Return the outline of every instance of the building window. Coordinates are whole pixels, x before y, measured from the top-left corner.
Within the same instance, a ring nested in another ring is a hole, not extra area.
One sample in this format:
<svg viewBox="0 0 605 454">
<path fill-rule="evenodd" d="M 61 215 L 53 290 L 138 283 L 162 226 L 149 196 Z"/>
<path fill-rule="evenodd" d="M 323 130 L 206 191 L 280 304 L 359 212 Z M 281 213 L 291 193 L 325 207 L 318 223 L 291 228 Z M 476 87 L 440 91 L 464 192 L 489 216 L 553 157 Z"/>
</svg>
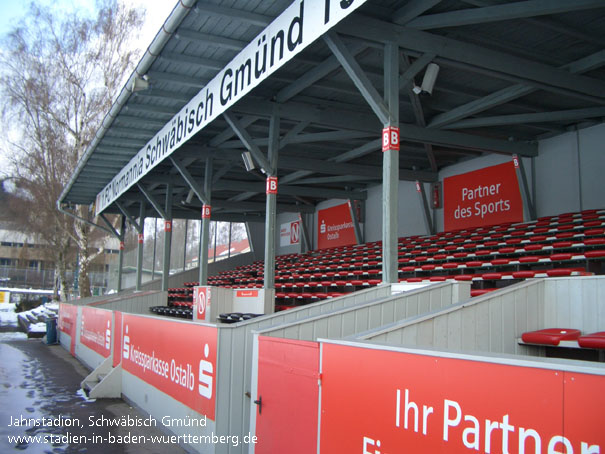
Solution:
<svg viewBox="0 0 605 454">
<path fill-rule="evenodd" d="M 10 258 L 0 258 L 0 267 L 13 267 L 14 265 L 15 260 Z"/>
<path fill-rule="evenodd" d="M 40 261 L 38 260 L 29 260 L 28 267 L 30 269 L 36 269 L 36 270 L 40 269 Z"/>
</svg>

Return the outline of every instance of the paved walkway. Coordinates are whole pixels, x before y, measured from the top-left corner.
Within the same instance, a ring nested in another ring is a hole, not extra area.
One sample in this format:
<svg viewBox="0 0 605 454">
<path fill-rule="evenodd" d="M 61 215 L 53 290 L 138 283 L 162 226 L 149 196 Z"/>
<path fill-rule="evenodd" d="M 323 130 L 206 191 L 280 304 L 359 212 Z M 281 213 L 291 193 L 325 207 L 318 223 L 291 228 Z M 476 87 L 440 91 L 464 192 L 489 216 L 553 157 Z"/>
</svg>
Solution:
<svg viewBox="0 0 605 454">
<path fill-rule="evenodd" d="M 39 339 L 29 341 L 20 333 L 0 332 L 0 454 L 23 452 L 30 454 L 115 453 L 185 454 L 185 450 L 178 445 L 151 441 L 151 437 L 167 435 L 157 428 L 137 427 L 112 428 L 89 426 L 90 420 L 96 421 L 102 417 L 112 420 L 119 418 L 144 418 L 148 417 L 119 399 L 88 400 L 80 390 L 79 383 L 89 373 L 80 363 L 61 347 L 44 345 Z M 29 425 L 8 425 L 21 419 L 45 423 L 45 427 Z M 141 441 L 145 436 L 145 443 L 131 443 L 135 435 Z M 16 436 L 39 437 L 18 440 Z M 48 422 L 62 424 L 57 427 L 48 426 Z M 79 423 L 81 427 L 74 427 L 72 423 Z M 130 441 L 124 438 L 130 435 Z"/>
</svg>

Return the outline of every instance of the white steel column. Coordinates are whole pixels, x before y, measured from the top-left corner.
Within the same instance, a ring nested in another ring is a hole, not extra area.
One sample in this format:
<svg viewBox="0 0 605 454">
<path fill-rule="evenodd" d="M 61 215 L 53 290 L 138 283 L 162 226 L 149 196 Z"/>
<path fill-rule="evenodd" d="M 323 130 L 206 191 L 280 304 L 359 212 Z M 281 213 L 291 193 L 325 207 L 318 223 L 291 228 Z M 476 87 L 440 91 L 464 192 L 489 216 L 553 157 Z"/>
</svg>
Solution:
<svg viewBox="0 0 605 454">
<path fill-rule="evenodd" d="M 264 280 L 264 287 L 266 290 L 275 288 L 275 235 L 276 213 L 277 187 L 277 169 L 279 142 L 280 122 L 279 114 L 277 105 L 275 105 L 270 122 L 268 156 L 269 167 L 267 170 L 266 220 L 265 231 L 265 251 Z"/>
<path fill-rule="evenodd" d="M 399 51 L 397 43 L 387 43 L 385 47 L 384 70 L 385 99 L 389 113 L 389 121 L 384 126 L 385 130 L 392 128 L 397 128 L 397 145 L 393 147 L 391 137 L 387 137 L 389 144 L 385 147 L 383 134 L 383 193 L 382 197 L 383 215 L 383 230 L 382 279 L 384 283 L 398 283 L 398 195 L 399 173 L 399 136 L 398 132 L 399 120 Z"/>
<path fill-rule="evenodd" d="M 162 291 L 168 291 L 170 266 L 172 231 L 172 196 L 173 188 L 172 184 L 168 184 L 166 194 L 165 205 L 164 232 L 164 249 L 162 283 Z"/>
<path fill-rule="evenodd" d="M 199 285 L 207 285 L 208 273 L 208 250 L 211 216 L 211 192 L 213 173 L 213 162 L 211 158 L 207 158 L 206 162 L 204 184 L 204 188 L 207 204 L 205 202 L 202 207 L 201 233 L 198 257 L 199 257 Z"/>
</svg>

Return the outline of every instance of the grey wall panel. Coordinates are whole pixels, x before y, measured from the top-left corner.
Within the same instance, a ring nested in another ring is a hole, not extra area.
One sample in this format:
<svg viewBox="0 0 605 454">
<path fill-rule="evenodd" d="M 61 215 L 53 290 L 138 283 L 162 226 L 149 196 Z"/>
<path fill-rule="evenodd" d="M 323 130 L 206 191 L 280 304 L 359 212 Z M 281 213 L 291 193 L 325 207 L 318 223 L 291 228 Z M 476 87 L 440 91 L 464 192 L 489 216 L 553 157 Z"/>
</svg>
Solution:
<svg viewBox="0 0 605 454">
<path fill-rule="evenodd" d="M 162 419 L 165 417 L 183 420 L 192 419 L 200 419 L 201 415 L 172 397 L 158 390 L 149 384 L 128 372 L 122 370 L 122 392 L 125 398 L 152 416 L 157 422 L 157 427 L 173 433 L 177 435 L 186 436 L 190 434 L 193 436 L 211 436 L 216 430 L 215 423 L 207 418 L 205 427 L 167 427 L 162 424 Z M 201 443 L 194 445 L 187 445 L 192 452 L 197 452 L 203 454 L 212 454 L 218 452 L 212 443 Z M 217 447 L 225 446 L 218 444 Z"/>
<path fill-rule="evenodd" d="M 91 370 L 93 370 L 99 366 L 106 358 L 99 354 L 94 351 L 81 343 L 77 343 L 75 350 L 76 358 L 87 366 Z"/>
<path fill-rule="evenodd" d="M 462 285 L 458 283 L 443 283 L 389 297 L 381 300 L 363 304 L 335 311 L 316 317 L 311 317 L 271 329 L 262 330 L 261 334 L 269 336 L 312 341 L 322 337 L 334 339 L 345 337 L 389 324 L 397 321 L 396 316 L 411 317 L 427 311 L 431 308 L 439 308 L 458 302 L 451 299 L 453 295 L 458 295 L 458 292 L 452 292 L 451 287 Z"/>
<path fill-rule="evenodd" d="M 95 304 L 95 307 L 102 309 L 116 310 L 127 313 L 147 315 L 151 315 L 149 308 L 155 306 L 162 306 L 167 304 L 167 292 L 157 291 L 152 293 L 145 293 L 138 294 L 136 293 L 119 298 L 116 297 L 106 303 Z"/>
<path fill-rule="evenodd" d="M 552 327 L 577 328 L 587 333 L 605 329 L 605 276 L 535 279 L 503 289 L 498 292 L 475 298 L 466 303 L 445 308 L 414 319 L 408 319 L 387 329 L 380 329 L 364 334 L 363 339 L 387 343 L 398 343 L 405 346 L 426 347 L 441 349 L 541 356 L 545 353 L 542 349 L 518 344 L 518 340 L 524 332 Z"/>
</svg>

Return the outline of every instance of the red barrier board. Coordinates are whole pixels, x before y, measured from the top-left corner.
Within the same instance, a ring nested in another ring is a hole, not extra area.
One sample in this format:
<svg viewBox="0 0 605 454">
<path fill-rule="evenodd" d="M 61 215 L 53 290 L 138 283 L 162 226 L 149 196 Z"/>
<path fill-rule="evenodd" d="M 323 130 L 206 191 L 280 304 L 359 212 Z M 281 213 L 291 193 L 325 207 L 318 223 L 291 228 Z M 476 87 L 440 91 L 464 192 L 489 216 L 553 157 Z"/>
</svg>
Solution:
<svg viewBox="0 0 605 454">
<path fill-rule="evenodd" d="M 446 231 L 486 225 L 493 225 L 508 222 L 519 222 L 523 220 L 523 205 L 513 161 L 446 178 L 443 183 L 444 227 Z"/>
<path fill-rule="evenodd" d="M 322 249 L 348 245 L 355 244 L 356 242 L 354 226 L 352 220 L 349 205 L 347 203 L 318 211 L 318 248 Z"/>
<path fill-rule="evenodd" d="M 71 342 L 70 349 L 70 353 L 75 356 L 75 352 L 77 317 L 77 306 L 65 303 L 61 303 L 59 308 L 58 329 L 62 332 L 70 336 Z"/>
<path fill-rule="evenodd" d="M 111 352 L 112 338 L 112 312 L 107 310 L 97 309 L 96 308 L 83 306 L 82 311 L 80 338 L 80 342 L 97 353 L 106 358 L 110 356 Z"/>
<path fill-rule="evenodd" d="M 495 453 L 598 453 L 605 444 L 605 433 L 602 429 L 602 411 L 605 400 L 599 390 L 605 389 L 605 376 L 585 376 L 572 385 L 575 391 L 569 396 L 570 383 L 566 379 L 568 372 L 460 359 L 322 343 L 321 454 L 349 452 L 391 454 L 404 452 L 419 453 L 466 453 L 470 452 Z"/>
<path fill-rule="evenodd" d="M 257 397 L 258 401 L 256 415 L 256 434 L 259 439 L 254 451 L 258 454 L 272 454 L 276 453 L 303 454 L 316 452 L 317 447 L 319 354 L 319 343 L 313 342 L 259 336 L 258 385 Z"/>
<path fill-rule="evenodd" d="M 215 421 L 217 346 L 218 331 L 215 327 L 123 314 L 122 368 L 187 406 Z"/>
</svg>

